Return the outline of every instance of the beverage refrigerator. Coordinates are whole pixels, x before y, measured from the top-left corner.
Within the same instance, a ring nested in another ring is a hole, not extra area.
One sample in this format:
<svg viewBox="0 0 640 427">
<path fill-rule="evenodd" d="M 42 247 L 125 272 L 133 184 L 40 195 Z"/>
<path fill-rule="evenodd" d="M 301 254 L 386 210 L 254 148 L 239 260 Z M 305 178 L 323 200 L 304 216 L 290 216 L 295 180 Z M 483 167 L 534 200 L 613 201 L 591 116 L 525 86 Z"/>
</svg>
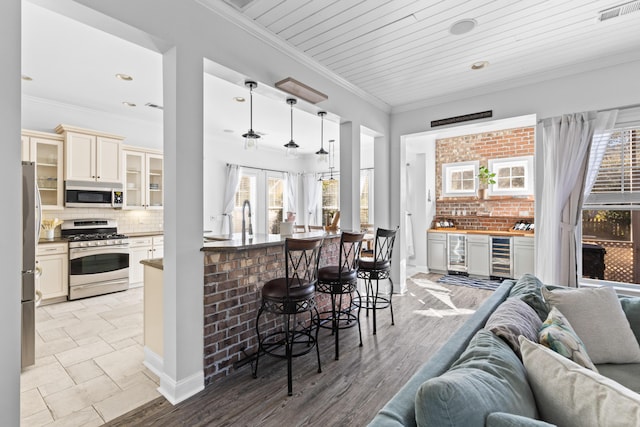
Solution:
<svg viewBox="0 0 640 427">
<path fill-rule="evenodd" d="M 40 197 L 36 182 L 35 164 L 31 162 L 22 162 L 22 187 L 23 191 L 22 208 L 22 234 L 23 238 L 22 251 L 22 281 L 21 303 L 22 307 L 21 330 L 22 341 L 21 350 L 21 360 L 22 368 L 35 364 L 35 317 L 36 295 L 35 283 L 36 277 L 36 247 L 39 237 L 41 218 L 41 210 Z"/>
</svg>

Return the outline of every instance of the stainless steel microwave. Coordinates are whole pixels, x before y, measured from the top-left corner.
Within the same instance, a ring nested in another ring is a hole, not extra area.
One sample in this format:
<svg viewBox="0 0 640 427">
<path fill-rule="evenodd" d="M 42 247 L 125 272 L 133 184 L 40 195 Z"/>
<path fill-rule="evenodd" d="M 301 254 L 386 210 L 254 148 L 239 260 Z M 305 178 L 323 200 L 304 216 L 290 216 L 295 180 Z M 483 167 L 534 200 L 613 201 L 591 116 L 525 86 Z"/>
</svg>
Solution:
<svg viewBox="0 0 640 427">
<path fill-rule="evenodd" d="M 122 208 L 123 204 L 123 185 L 119 183 L 83 182 L 84 181 L 65 181 L 65 207 L 85 207 L 108 208 Z"/>
</svg>

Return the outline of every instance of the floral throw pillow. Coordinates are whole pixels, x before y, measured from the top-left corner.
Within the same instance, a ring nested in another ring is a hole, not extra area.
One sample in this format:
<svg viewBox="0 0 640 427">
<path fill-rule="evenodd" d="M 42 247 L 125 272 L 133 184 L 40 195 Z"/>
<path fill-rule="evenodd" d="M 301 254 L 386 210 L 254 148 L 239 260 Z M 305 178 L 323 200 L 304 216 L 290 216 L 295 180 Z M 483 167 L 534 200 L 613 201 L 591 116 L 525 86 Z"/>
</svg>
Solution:
<svg viewBox="0 0 640 427">
<path fill-rule="evenodd" d="M 597 372 L 599 372 L 587 354 L 586 349 L 582 341 L 575 332 L 566 318 L 556 307 L 552 307 L 547 318 L 540 329 L 539 336 L 539 343 L 582 366 Z"/>
</svg>

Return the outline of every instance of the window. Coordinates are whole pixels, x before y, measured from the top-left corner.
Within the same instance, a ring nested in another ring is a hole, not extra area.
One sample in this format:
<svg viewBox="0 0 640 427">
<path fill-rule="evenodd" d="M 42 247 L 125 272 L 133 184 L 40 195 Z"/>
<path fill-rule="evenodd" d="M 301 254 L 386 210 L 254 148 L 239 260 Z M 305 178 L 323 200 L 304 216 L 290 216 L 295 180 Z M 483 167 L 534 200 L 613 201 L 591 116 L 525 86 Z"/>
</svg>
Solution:
<svg viewBox="0 0 640 427">
<path fill-rule="evenodd" d="M 476 186 L 479 162 L 476 161 L 471 162 L 463 162 L 442 164 L 442 192 L 444 197 L 464 197 L 476 195 Z"/>
<path fill-rule="evenodd" d="M 488 162 L 489 171 L 496 173 L 494 180 L 497 182 L 489 187 L 489 194 L 496 195 L 533 195 L 533 156 L 523 156 L 521 157 L 512 158 L 490 159 Z"/>
<path fill-rule="evenodd" d="M 242 211 L 244 201 L 249 200 L 252 210 L 252 215 L 255 215 L 256 199 L 257 175 L 248 173 L 245 170 L 241 171 L 241 175 L 235 197 L 235 206 L 233 216 L 233 232 L 238 233 L 242 232 Z M 252 225 L 256 233 L 255 226 L 256 228 L 255 217 L 252 217 Z M 248 217 L 245 220 L 247 228 L 249 224 Z"/>
<path fill-rule="evenodd" d="M 326 179 L 322 181 L 322 224 L 327 225 L 331 224 L 334 214 L 339 211 L 340 191 L 340 183 L 339 179 L 331 178 L 333 179 Z"/>
<path fill-rule="evenodd" d="M 272 176 L 267 176 L 267 198 L 268 196 L 267 205 L 267 229 L 270 234 L 280 234 L 280 224 L 283 220 L 284 180 L 282 177 Z"/>
<path fill-rule="evenodd" d="M 603 279 L 611 282 L 640 284 L 640 270 L 636 253 L 640 253 L 640 243 L 634 240 L 634 231 L 640 224 L 640 129 L 621 129 L 613 131 L 605 147 L 601 147 L 602 161 L 597 171 L 591 192 L 585 197 L 582 213 L 582 274 L 584 278 Z M 592 151 L 591 156 L 597 155 Z"/>
<path fill-rule="evenodd" d="M 360 221 L 362 225 L 367 224 L 373 224 L 374 220 L 373 219 L 373 169 L 361 170 L 360 177 Z"/>
</svg>

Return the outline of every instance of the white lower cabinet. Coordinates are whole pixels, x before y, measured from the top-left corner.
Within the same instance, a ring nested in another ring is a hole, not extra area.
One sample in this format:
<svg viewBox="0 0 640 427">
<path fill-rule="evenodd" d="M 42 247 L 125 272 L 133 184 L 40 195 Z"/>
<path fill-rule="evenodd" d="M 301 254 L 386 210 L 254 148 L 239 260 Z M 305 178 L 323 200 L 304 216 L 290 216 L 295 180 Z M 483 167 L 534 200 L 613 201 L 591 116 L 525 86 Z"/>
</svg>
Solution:
<svg viewBox="0 0 640 427">
<path fill-rule="evenodd" d="M 68 243 L 47 243 L 38 245 L 36 255 L 36 268 L 39 274 L 37 275 L 35 284 L 36 288 L 41 294 L 41 304 L 51 303 L 66 300 L 68 293 L 68 270 L 69 266 L 68 255 Z"/>
<path fill-rule="evenodd" d="M 129 268 L 129 287 L 139 287 L 143 285 L 144 277 L 144 269 L 140 261 L 155 258 L 163 258 L 163 235 L 156 235 L 154 236 L 150 236 L 131 238 L 129 240 L 130 257 Z"/>
<path fill-rule="evenodd" d="M 518 279 L 527 273 L 534 273 L 534 237 L 513 237 L 513 275 L 515 279 Z"/>
<path fill-rule="evenodd" d="M 446 273 L 448 268 L 447 265 L 447 233 L 437 232 L 427 232 L 427 265 L 430 272 L 435 272 Z"/>
<path fill-rule="evenodd" d="M 468 275 L 487 277 L 490 275 L 490 262 L 489 239 L 489 235 L 483 235 L 469 234 L 467 237 L 467 255 Z"/>
</svg>

